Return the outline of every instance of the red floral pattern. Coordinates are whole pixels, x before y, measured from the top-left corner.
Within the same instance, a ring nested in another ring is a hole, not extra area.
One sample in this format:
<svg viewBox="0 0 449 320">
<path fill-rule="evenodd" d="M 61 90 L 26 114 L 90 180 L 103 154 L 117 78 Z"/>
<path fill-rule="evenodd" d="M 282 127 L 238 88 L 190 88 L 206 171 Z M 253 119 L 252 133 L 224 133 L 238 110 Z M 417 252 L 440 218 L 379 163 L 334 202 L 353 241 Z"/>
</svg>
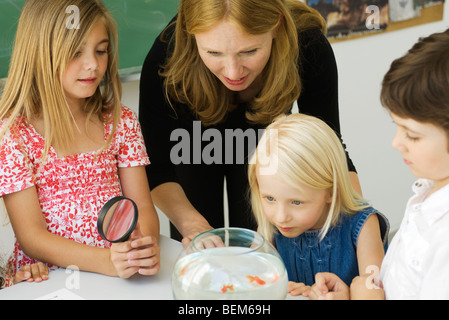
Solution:
<svg viewBox="0 0 449 320">
<path fill-rule="evenodd" d="M 148 165 L 149 161 L 137 117 L 129 108 L 122 107 L 121 120 L 114 134 L 111 144 L 99 154 L 91 152 L 59 158 L 51 146 L 47 160 L 44 164 L 41 158 L 44 149 L 45 139 L 31 126 L 26 126 L 23 119 L 6 134 L 0 146 L 0 196 L 19 191 L 35 186 L 37 190 L 40 204 L 49 232 L 90 246 L 109 247 L 110 243 L 103 240 L 99 235 L 96 228 L 98 212 L 107 200 L 121 194 L 118 172 L 118 167 L 128 167 Z M 36 263 L 35 260 L 25 255 L 16 240 L 12 257 L 9 262 L 9 266 L 15 274 L 24 265 Z M 109 123 L 105 125 L 105 140 L 109 135 L 113 126 Z"/>
</svg>

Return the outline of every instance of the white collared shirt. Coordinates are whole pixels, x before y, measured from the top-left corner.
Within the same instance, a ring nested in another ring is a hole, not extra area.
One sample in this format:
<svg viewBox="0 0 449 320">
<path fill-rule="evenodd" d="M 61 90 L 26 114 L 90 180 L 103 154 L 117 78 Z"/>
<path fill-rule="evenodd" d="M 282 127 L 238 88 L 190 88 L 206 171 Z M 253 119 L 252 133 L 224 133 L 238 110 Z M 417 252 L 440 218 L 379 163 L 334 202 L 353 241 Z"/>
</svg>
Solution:
<svg viewBox="0 0 449 320">
<path fill-rule="evenodd" d="M 414 195 L 408 202 L 405 214 L 399 230 L 392 240 L 382 265 L 380 275 L 385 291 L 387 299 L 449 299 L 449 184 L 438 190 L 426 198 L 434 185 L 432 181 L 420 178 L 413 186 Z"/>
</svg>

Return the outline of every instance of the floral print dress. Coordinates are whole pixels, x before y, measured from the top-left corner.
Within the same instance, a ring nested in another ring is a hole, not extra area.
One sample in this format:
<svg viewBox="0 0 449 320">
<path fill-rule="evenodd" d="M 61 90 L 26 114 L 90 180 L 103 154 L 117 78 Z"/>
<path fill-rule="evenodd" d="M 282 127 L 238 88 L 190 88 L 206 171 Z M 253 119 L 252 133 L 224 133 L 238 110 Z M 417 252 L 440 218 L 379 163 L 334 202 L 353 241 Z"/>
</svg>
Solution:
<svg viewBox="0 0 449 320">
<path fill-rule="evenodd" d="M 102 239 L 97 232 L 97 219 L 100 208 L 111 198 L 121 194 L 120 182 L 118 175 L 118 168 L 149 165 L 149 161 L 145 147 L 140 126 L 136 115 L 128 108 L 122 106 L 120 121 L 115 131 L 110 145 L 100 153 L 96 151 L 59 158 L 54 149 L 50 147 L 47 161 L 42 161 L 41 156 L 44 150 L 45 140 L 31 125 L 26 125 L 22 119 L 6 133 L 0 144 L 0 196 L 23 190 L 32 186 L 36 187 L 41 208 L 49 232 L 86 245 L 100 247 L 110 247 L 110 243 Z M 9 261 L 9 266 L 14 274 L 22 267 L 37 262 L 22 251 L 20 245 L 16 240 L 13 253 Z M 105 123 L 105 141 L 109 136 L 113 127 L 112 123 Z"/>
</svg>

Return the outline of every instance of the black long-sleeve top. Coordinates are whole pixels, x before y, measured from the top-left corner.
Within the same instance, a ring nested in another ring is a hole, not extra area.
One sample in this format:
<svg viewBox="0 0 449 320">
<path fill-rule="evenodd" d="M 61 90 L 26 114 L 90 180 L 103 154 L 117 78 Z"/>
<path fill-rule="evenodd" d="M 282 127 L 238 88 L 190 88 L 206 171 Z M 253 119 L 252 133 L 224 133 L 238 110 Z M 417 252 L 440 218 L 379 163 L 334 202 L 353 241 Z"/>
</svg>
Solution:
<svg viewBox="0 0 449 320">
<path fill-rule="evenodd" d="M 164 79 L 158 74 L 166 62 L 169 55 L 169 40 L 175 31 L 173 25 L 164 33 L 164 42 L 158 37 L 155 41 L 144 62 L 140 82 L 139 116 L 147 149 L 152 164 L 146 168 L 151 189 L 167 182 L 179 182 L 170 157 L 170 152 L 177 141 L 170 141 L 170 135 L 176 128 L 184 128 L 190 132 L 192 131 L 192 122 L 198 119 L 187 105 L 173 103 L 176 114 L 166 99 L 164 88 Z M 333 128 L 339 137 L 341 137 L 340 130 L 338 97 L 338 79 L 337 68 L 334 54 L 330 44 L 319 29 L 311 29 L 298 33 L 300 52 L 299 71 L 302 83 L 302 90 L 298 102 L 299 112 L 320 118 Z M 225 128 L 233 129 L 240 128 L 244 130 L 250 128 L 259 129 L 264 127 L 249 123 L 244 116 L 248 105 L 241 105 L 229 113 L 223 122 L 213 127 L 219 129 L 222 133 Z M 347 153 L 349 171 L 357 171 Z"/>
</svg>

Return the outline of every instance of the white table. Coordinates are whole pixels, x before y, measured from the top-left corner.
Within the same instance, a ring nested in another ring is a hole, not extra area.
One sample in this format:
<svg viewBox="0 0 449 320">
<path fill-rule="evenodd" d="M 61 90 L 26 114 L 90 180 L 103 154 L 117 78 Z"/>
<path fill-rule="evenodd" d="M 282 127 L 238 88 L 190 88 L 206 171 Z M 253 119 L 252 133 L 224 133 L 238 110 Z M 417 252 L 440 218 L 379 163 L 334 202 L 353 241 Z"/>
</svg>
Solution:
<svg viewBox="0 0 449 320">
<path fill-rule="evenodd" d="M 62 268 L 50 272 L 49 279 L 40 283 L 34 283 L 23 282 L 7 288 L 0 291 L 0 300 L 7 300 L 62 299 L 109 300 L 172 300 L 173 296 L 171 286 L 171 276 L 174 265 L 183 247 L 181 243 L 162 235 L 161 234 L 159 243 L 161 250 L 161 267 L 157 275 L 151 276 L 143 276 L 137 274 L 128 279 L 123 279 L 116 277 L 111 277 L 95 273 L 71 270 Z M 307 298 L 301 296 L 297 297 L 293 297 L 288 294 L 286 300 L 306 300 Z"/>
<path fill-rule="evenodd" d="M 0 300 L 35 299 L 43 298 L 46 299 L 54 298 L 61 299 L 65 298 L 72 299 L 80 298 L 89 300 L 98 299 L 112 300 L 147 299 L 169 300 L 173 298 L 171 286 L 171 276 L 175 261 L 182 249 L 182 244 L 165 236 L 161 235 L 159 244 L 161 249 L 161 265 L 160 270 L 157 275 L 149 276 L 135 275 L 128 279 L 123 279 L 116 277 L 111 277 L 95 273 L 63 269 L 63 268 L 50 272 L 49 279 L 40 283 L 31 283 L 23 282 L 0 291 Z"/>
</svg>

